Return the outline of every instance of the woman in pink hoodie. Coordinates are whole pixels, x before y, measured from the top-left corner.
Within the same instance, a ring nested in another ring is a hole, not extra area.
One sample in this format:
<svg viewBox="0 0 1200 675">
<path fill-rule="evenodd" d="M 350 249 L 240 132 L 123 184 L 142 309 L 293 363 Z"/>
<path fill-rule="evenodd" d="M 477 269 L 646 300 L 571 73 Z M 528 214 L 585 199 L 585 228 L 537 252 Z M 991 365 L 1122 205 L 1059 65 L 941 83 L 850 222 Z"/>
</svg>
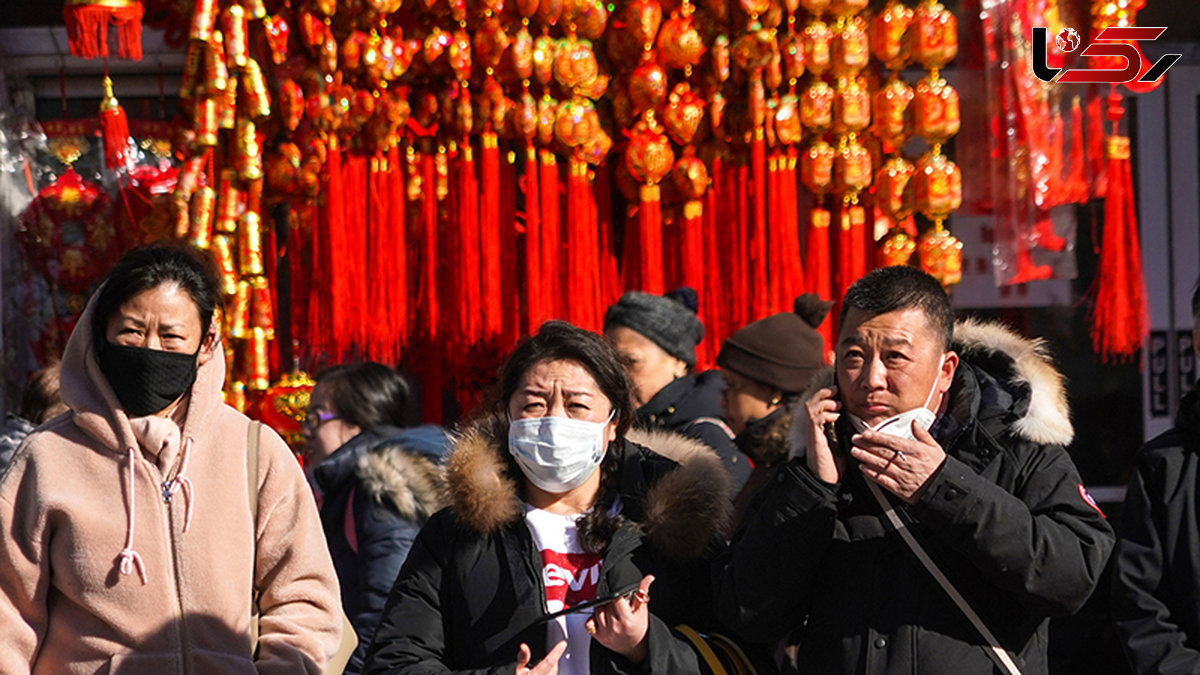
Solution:
<svg viewBox="0 0 1200 675">
<path fill-rule="evenodd" d="M 220 296 L 211 268 L 194 250 L 162 245 L 134 249 L 116 265 L 83 313 L 66 347 L 61 370 L 61 395 L 71 411 L 30 434 L 0 482 L 0 673 L 320 673 L 339 644 L 341 620 L 338 586 L 314 505 L 301 469 L 282 440 L 223 403 L 224 359 L 213 314 Z M 257 466 L 248 464 L 249 433 L 258 432 Z M 252 597 L 258 595 L 257 644 L 252 636 Z M 249 484 L 257 485 L 257 498 L 250 499 Z"/>
</svg>

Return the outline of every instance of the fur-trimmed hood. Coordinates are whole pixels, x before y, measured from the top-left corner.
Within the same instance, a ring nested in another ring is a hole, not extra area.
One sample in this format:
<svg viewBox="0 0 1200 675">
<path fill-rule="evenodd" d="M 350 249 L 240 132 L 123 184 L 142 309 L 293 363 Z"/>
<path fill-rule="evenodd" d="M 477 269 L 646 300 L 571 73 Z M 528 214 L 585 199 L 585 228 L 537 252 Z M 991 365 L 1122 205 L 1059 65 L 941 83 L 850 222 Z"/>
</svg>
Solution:
<svg viewBox="0 0 1200 675">
<path fill-rule="evenodd" d="M 399 445 L 385 442 L 366 451 L 357 460 L 356 472 L 365 493 L 375 505 L 390 503 L 404 519 L 422 523 L 446 504 L 445 477 L 443 468 L 426 455 L 406 450 Z"/>
<path fill-rule="evenodd" d="M 714 536 L 719 533 L 729 513 L 729 476 L 714 451 L 699 442 L 670 431 L 630 431 L 625 438 L 609 445 L 609 452 L 620 453 L 622 499 L 643 505 L 631 517 L 656 547 L 683 559 L 698 557 Z M 462 523 L 479 534 L 491 534 L 520 520 L 524 512 L 519 490 L 522 477 L 507 453 L 507 422 L 500 416 L 491 416 L 477 421 L 465 429 L 458 438 L 448 461 L 448 480 L 451 508 Z M 638 494 L 625 494 L 626 488 L 632 485 Z"/>
<path fill-rule="evenodd" d="M 960 369 L 966 364 L 989 375 L 1014 398 L 1011 427 L 1016 436 L 1032 443 L 1069 445 L 1074 434 L 1071 422 L 1064 378 L 1054 365 L 1043 339 L 1022 337 L 1003 324 L 973 319 L 956 321 L 952 348 L 960 357 Z M 815 377 L 801 400 L 807 400 L 819 389 L 835 384 L 834 368 L 828 367 Z M 803 424 L 793 423 L 789 442 L 793 454 L 804 445 L 800 434 Z M 797 406 L 794 415 L 805 415 L 805 406 Z"/>
</svg>

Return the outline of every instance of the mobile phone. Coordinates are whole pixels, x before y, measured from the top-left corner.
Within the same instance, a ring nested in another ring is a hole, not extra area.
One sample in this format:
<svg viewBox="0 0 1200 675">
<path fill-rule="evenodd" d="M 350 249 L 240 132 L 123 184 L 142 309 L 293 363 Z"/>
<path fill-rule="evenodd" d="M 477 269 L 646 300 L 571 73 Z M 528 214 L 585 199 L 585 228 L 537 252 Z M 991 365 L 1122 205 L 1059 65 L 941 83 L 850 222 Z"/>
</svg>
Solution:
<svg viewBox="0 0 1200 675">
<path fill-rule="evenodd" d="M 635 583 L 608 595 L 589 600 L 550 614 L 540 618 L 537 622 L 542 623 L 550 621 L 566 615 L 591 609 L 595 607 L 608 604 L 622 597 L 631 595 L 639 588 L 639 584 Z"/>
</svg>

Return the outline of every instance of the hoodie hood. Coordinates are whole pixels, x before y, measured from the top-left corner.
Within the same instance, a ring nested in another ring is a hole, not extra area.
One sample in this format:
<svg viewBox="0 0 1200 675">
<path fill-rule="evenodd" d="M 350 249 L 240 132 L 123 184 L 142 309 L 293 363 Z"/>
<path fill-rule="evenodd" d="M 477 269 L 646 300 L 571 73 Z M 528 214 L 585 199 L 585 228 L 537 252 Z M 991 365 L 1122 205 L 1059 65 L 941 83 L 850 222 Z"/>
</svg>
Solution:
<svg viewBox="0 0 1200 675">
<path fill-rule="evenodd" d="M 982 400 L 972 412 L 985 422 L 995 422 L 1010 428 L 1015 435 L 1027 441 L 1040 444 L 1068 445 L 1073 438 L 1064 378 L 1057 370 L 1043 340 L 1022 337 L 1007 327 L 998 323 L 968 319 L 956 322 L 952 348 L 960 357 L 960 368 L 969 367 L 978 374 L 982 387 L 993 386 L 998 390 L 990 394 L 981 396 Z M 836 383 L 834 367 L 828 367 L 816 376 L 800 400 L 807 400 L 820 389 Z M 793 454 L 804 447 L 803 424 L 793 423 L 789 444 Z M 796 406 L 793 418 L 805 414 L 805 405 Z M 959 378 L 957 373 L 949 395 L 954 396 Z"/>
<path fill-rule="evenodd" d="M 124 454 L 130 448 L 139 448 L 155 457 L 159 467 L 165 471 L 175 463 L 184 438 L 192 438 L 196 442 L 203 442 L 212 430 L 216 412 L 222 404 L 221 390 L 225 377 L 224 356 L 218 340 L 211 348 L 217 353 L 198 369 L 196 380 L 188 394 L 187 410 L 182 429 L 170 419 L 151 416 L 130 418 L 119 402 L 114 391 L 100 369 L 93 341 L 92 320 L 99 289 L 89 301 L 69 339 L 63 357 L 60 378 L 63 402 L 71 409 L 75 424 L 109 450 Z"/>
<path fill-rule="evenodd" d="M 624 440 L 610 444 L 609 451 L 620 453 L 622 497 L 645 505 L 635 520 L 650 541 L 659 549 L 683 559 L 698 557 L 721 528 L 729 513 L 729 477 L 715 452 L 699 442 L 668 431 L 631 431 Z M 474 422 L 459 436 L 449 457 L 447 471 L 451 508 L 464 525 L 480 534 L 490 534 L 519 521 L 525 514 L 518 487 L 522 477 L 514 474 L 506 458 L 507 424 L 501 416 L 490 416 Z M 625 488 L 636 484 L 643 494 L 627 495 Z M 650 475 L 645 483 L 629 479 L 643 472 Z M 660 472 L 652 471 L 651 466 L 666 469 Z"/>
</svg>

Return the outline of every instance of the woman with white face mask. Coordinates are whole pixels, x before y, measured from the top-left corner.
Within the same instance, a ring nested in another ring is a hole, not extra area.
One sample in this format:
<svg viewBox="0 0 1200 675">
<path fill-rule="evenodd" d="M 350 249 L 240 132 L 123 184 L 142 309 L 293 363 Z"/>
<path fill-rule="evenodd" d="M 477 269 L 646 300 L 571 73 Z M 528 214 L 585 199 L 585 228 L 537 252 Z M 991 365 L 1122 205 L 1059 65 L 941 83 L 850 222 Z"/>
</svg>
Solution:
<svg viewBox="0 0 1200 675">
<path fill-rule="evenodd" d="M 421 531 L 396 582 L 367 657 L 364 673 L 405 673 L 447 668 L 453 671 L 580 674 L 620 672 L 705 673 L 702 657 L 672 628 L 684 622 L 702 631 L 711 627 L 708 559 L 727 508 L 728 477 L 714 452 L 694 441 L 663 433 L 633 440 L 626 434 L 634 412 L 628 377 L 616 353 L 597 335 L 554 320 L 516 349 L 503 368 L 492 414 L 467 427 L 449 458 L 450 507 L 436 514 Z"/>
</svg>

